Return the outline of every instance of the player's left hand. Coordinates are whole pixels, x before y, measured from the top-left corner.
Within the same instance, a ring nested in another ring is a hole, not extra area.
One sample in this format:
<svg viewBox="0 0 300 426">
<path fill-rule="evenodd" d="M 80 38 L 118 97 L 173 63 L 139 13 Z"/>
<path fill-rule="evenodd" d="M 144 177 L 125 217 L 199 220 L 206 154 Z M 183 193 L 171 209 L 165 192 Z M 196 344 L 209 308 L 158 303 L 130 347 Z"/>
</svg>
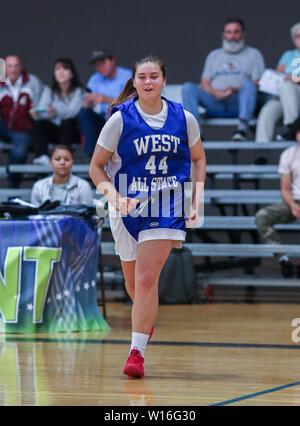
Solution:
<svg viewBox="0 0 300 426">
<path fill-rule="evenodd" d="M 198 211 L 195 209 L 191 209 L 190 214 L 188 218 L 186 218 L 185 223 L 187 228 L 191 228 L 197 224 L 198 222 Z"/>
</svg>

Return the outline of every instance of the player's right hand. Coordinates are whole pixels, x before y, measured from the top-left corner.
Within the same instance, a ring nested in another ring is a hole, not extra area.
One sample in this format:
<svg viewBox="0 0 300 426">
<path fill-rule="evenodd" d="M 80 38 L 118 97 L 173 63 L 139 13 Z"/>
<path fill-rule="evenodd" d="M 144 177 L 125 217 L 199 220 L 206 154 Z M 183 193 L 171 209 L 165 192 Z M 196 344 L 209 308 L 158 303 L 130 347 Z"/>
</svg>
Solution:
<svg viewBox="0 0 300 426">
<path fill-rule="evenodd" d="M 185 220 L 186 229 L 187 228 L 191 228 L 195 226 L 198 222 L 198 210 L 192 208 L 190 212 L 189 218 L 188 216 Z"/>
<path fill-rule="evenodd" d="M 128 215 L 132 210 L 136 208 L 137 204 L 139 204 L 140 201 L 138 199 L 127 197 L 119 197 L 119 198 L 116 204 L 116 210 L 117 210 L 126 215 Z"/>
</svg>

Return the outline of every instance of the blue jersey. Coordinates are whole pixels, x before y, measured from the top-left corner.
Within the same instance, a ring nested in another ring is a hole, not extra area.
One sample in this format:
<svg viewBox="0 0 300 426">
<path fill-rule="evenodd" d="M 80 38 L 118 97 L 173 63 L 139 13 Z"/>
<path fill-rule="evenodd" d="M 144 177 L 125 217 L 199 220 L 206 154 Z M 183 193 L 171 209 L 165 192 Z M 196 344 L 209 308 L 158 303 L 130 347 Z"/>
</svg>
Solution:
<svg viewBox="0 0 300 426">
<path fill-rule="evenodd" d="M 169 228 L 171 223 L 173 228 L 184 229 L 184 191 L 185 183 L 189 181 L 191 161 L 188 140 L 186 118 L 181 104 L 168 101 L 168 114 L 164 126 L 160 129 L 153 129 L 147 124 L 138 111 L 134 103 L 133 98 L 112 109 L 112 113 L 121 110 L 123 122 L 123 130 L 118 145 L 117 152 L 121 159 L 121 166 L 115 176 L 115 184 L 116 188 L 122 196 L 135 197 L 142 201 L 137 208 L 138 215 L 130 215 L 123 218 L 123 222 L 131 234 L 136 238 L 131 229 L 132 219 L 138 219 L 139 230 L 154 226 Z"/>
</svg>

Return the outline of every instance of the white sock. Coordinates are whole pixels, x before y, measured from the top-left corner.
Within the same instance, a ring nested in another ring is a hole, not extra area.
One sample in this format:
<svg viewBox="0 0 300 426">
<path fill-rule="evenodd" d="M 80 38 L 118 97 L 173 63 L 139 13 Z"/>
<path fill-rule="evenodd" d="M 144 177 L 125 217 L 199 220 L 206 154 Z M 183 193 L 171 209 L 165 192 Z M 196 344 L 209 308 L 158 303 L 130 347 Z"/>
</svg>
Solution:
<svg viewBox="0 0 300 426">
<path fill-rule="evenodd" d="M 144 358 L 144 353 L 148 342 L 149 336 L 149 335 L 141 333 L 136 332 L 132 332 L 132 339 L 130 351 L 130 353 L 133 348 L 137 348 L 140 352 L 143 358 Z"/>
</svg>

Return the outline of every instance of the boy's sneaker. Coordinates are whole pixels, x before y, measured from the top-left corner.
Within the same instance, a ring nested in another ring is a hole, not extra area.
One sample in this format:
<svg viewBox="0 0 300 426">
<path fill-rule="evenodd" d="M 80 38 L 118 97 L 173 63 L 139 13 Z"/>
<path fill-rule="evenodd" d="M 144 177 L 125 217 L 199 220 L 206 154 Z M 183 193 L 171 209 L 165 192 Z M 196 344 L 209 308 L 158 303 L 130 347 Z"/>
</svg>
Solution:
<svg viewBox="0 0 300 426">
<path fill-rule="evenodd" d="M 154 331 L 154 326 L 152 326 L 148 340 L 148 344 L 149 343 Z"/>
<path fill-rule="evenodd" d="M 246 141 L 246 137 L 247 137 L 246 133 L 244 131 L 236 130 L 233 135 L 232 137 L 232 141 L 237 141 L 235 142 L 242 141 Z"/>
<path fill-rule="evenodd" d="M 286 125 L 282 132 L 276 135 L 276 140 L 279 141 L 293 141 L 295 137 L 295 132 L 293 128 L 293 125 Z"/>
<path fill-rule="evenodd" d="M 40 155 L 42 156 L 38 157 L 33 160 L 33 164 L 43 165 L 46 166 L 50 165 L 50 157 L 47 155 Z"/>
<path fill-rule="evenodd" d="M 294 266 L 290 260 L 281 260 L 280 263 L 282 276 L 286 278 L 290 278 L 294 276 L 295 271 L 294 270 Z"/>
<path fill-rule="evenodd" d="M 144 366 L 143 368 L 144 359 L 141 355 L 138 349 L 134 348 L 135 349 L 132 349 L 126 364 L 124 368 L 123 373 L 128 376 L 137 378 L 145 376 L 144 375 Z"/>
</svg>

